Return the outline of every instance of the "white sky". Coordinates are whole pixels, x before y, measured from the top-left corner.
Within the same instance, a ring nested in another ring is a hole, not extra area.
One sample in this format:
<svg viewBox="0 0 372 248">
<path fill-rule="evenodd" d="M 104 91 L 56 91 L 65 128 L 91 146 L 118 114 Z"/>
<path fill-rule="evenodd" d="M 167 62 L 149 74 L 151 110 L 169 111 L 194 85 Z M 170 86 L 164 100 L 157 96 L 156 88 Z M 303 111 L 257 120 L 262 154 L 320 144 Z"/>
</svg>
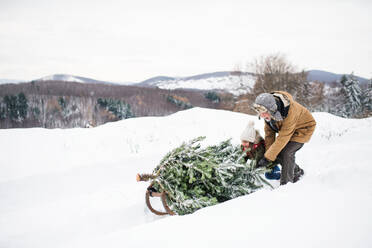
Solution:
<svg viewBox="0 0 372 248">
<path fill-rule="evenodd" d="M 57 73 L 63 73 L 114 81 L 141 81 L 153 76 L 163 75 L 172 76 L 187 76 L 216 71 L 231 70 L 238 65 L 244 66 L 258 56 L 281 52 L 300 69 L 319 69 L 339 73 L 351 73 L 368 78 L 372 78 L 372 1 L 366 0 L 313 0 L 307 1 L 251 0 L 180 0 L 116 0 L 0 0 L 0 78 L 9 78 L 30 80 Z"/>
</svg>

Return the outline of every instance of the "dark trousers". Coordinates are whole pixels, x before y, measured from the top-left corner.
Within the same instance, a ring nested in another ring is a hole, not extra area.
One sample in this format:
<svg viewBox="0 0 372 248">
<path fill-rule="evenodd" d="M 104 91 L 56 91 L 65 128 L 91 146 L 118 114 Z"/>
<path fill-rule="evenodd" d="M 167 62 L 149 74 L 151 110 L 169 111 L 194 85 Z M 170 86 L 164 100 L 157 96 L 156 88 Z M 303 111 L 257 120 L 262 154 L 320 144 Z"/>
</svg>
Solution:
<svg viewBox="0 0 372 248">
<path fill-rule="evenodd" d="M 294 177 L 295 173 L 302 169 L 295 163 L 295 154 L 298 150 L 302 148 L 304 144 L 296 142 L 291 141 L 287 143 L 287 144 L 282 150 L 279 154 L 277 158 L 278 162 L 281 164 L 282 168 L 281 176 L 280 180 L 280 184 L 283 185 L 289 182 L 294 182 Z"/>
</svg>

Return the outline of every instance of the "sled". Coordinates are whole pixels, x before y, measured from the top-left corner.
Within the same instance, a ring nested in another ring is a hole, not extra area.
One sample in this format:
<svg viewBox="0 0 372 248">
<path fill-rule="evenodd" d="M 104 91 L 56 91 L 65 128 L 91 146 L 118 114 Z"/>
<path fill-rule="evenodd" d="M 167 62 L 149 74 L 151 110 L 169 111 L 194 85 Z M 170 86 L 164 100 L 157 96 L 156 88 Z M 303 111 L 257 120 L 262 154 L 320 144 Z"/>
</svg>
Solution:
<svg viewBox="0 0 372 248">
<path fill-rule="evenodd" d="M 165 215 L 175 215 L 175 214 L 169 207 L 166 201 L 167 196 L 166 192 L 162 192 L 160 193 L 155 191 L 153 187 L 152 186 L 152 182 L 149 187 L 148 187 L 146 191 L 145 198 L 146 204 L 150 211 L 155 214 L 160 216 Z M 153 208 L 150 201 L 150 197 L 159 197 L 162 203 L 165 210 L 164 212 L 159 211 Z M 138 174 L 137 173 L 136 180 L 139 181 L 146 181 Z"/>
</svg>

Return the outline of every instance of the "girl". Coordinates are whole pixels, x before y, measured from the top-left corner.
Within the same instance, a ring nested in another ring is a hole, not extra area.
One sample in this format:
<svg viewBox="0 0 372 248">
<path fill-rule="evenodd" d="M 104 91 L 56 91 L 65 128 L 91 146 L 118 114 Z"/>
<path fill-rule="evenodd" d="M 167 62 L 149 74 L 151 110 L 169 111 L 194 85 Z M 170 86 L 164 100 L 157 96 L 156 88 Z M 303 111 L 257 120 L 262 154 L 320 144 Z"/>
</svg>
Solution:
<svg viewBox="0 0 372 248">
<path fill-rule="evenodd" d="M 247 162 L 248 158 L 250 160 L 255 160 L 257 165 L 260 160 L 264 157 L 265 149 L 265 143 L 263 138 L 259 133 L 259 131 L 254 128 L 254 122 L 250 120 L 248 124 L 242 133 L 240 137 L 241 141 L 241 147 L 243 151 L 246 151 L 246 155 L 244 158 Z M 280 168 L 276 165 L 275 165 L 272 170 L 273 171 L 265 173 L 265 177 L 268 179 L 273 180 L 279 180 L 281 175 L 280 174 Z"/>
</svg>

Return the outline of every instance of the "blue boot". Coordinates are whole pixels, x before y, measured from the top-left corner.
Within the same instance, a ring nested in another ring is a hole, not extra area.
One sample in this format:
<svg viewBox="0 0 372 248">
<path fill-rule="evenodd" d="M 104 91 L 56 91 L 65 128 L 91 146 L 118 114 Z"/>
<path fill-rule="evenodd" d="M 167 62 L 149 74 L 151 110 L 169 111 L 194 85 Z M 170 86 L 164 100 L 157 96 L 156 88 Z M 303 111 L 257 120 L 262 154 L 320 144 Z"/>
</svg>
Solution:
<svg viewBox="0 0 372 248">
<path fill-rule="evenodd" d="M 279 165 L 278 167 L 276 164 L 275 168 L 274 166 L 271 172 L 266 172 L 265 174 L 265 178 L 271 180 L 279 180 L 281 176 Z"/>
</svg>

